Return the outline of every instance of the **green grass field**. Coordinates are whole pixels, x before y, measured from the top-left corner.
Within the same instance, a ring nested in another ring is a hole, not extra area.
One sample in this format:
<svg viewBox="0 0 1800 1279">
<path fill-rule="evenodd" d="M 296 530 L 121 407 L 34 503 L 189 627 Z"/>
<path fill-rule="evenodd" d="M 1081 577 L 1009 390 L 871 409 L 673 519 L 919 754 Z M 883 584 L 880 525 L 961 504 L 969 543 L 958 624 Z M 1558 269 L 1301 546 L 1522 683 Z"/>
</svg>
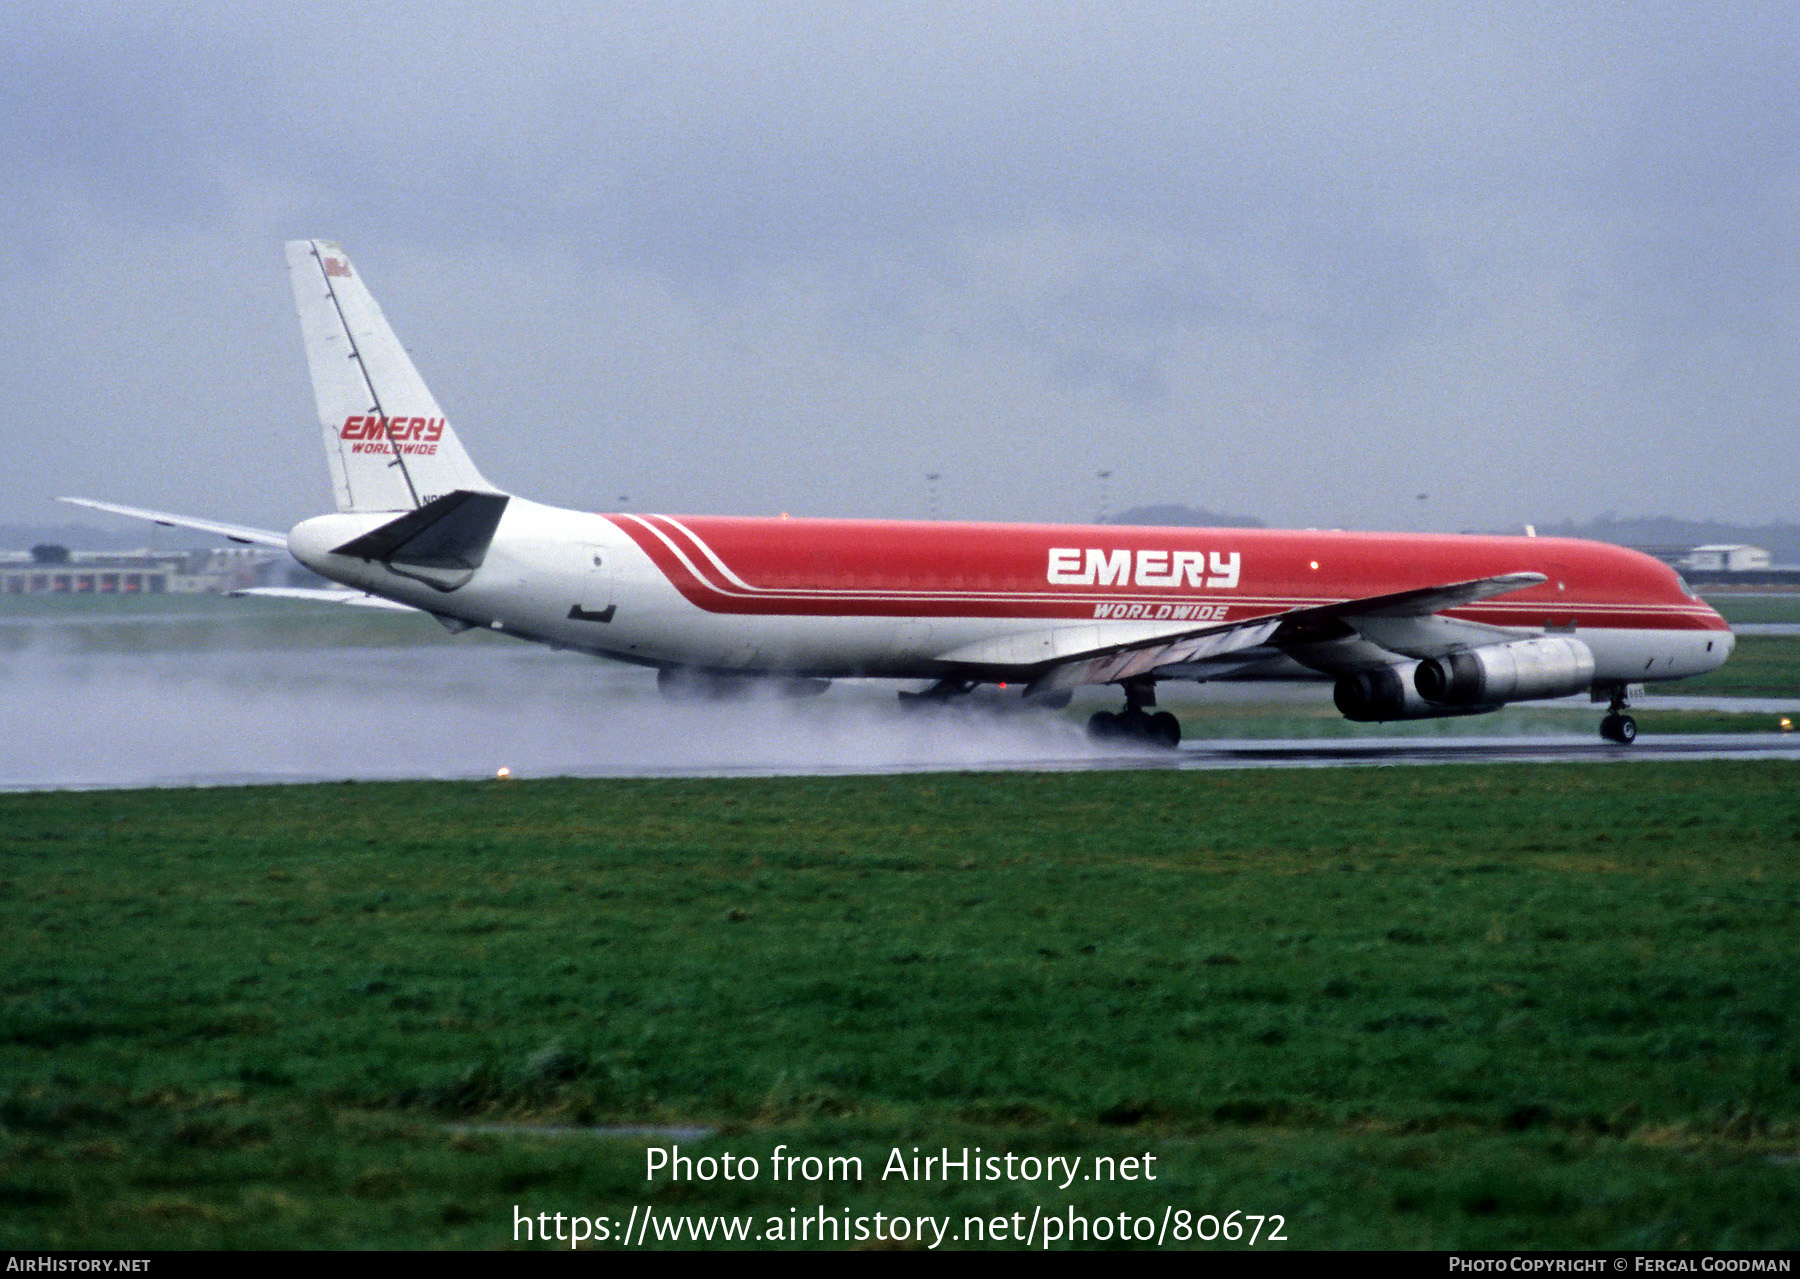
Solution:
<svg viewBox="0 0 1800 1279">
<path fill-rule="evenodd" d="M 1706 597 L 1707 602 L 1731 624 L 1748 623 L 1800 623 L 1800 594 L 1760 593 L 1712 594 Z"/>
<path fill-rule="evenodd" d="M 1716 671 L 1668 686 L 1668 691 L 1705 696 L 1788 697 L 1800 696 L 1800 639 L 1752 635 L 1739 637 L 1731 657 Z"/>
<path fill-rule="evenodd" d="M 375 785 L 0 795 L 0 1247 L 511 1247 L 514 1214 L 738 1213 L 789 1221 L 788 1209 L 925 1214 L 1279 1214 L 1293 1247 L 1795 1248 L 1800 1242 L 1800 975 L 1794 962 L 1800 891 L 1800 764 L 1767 763 Z M 644 1135 L 524 1136 L 466 1126 L 497 1124 L 705 1126 L 715 1133 L 679 1139 L 688 1154 L 862 1156 L 867 1173 L 855 1184 L 646 1180 Z M 880 1179 L 888 1151 L 969 1147 L 995 1155 L 1156 1157 L 1157 1179 L 1072 1185 Z"/>
</svg>

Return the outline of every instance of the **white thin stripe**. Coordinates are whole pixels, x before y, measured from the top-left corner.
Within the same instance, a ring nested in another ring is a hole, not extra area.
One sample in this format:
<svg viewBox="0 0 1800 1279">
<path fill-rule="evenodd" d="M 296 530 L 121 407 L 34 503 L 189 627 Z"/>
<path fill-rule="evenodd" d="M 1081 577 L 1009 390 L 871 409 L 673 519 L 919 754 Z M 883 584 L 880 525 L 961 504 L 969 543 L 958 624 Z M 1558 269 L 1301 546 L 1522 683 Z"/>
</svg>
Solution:
<svg viewBox="0 0 1800 1279">
<path fill-rule="evenodd" d="M 659 517 L 680 530 L 689 537 L 707 558 L 729 581 L 748 591 L 767 591 L 775 588 L 758 588 L 744 581 L 728 567 L 704 540 L 690 528 L 674 517 L 664 515 Z"/>
</svg>

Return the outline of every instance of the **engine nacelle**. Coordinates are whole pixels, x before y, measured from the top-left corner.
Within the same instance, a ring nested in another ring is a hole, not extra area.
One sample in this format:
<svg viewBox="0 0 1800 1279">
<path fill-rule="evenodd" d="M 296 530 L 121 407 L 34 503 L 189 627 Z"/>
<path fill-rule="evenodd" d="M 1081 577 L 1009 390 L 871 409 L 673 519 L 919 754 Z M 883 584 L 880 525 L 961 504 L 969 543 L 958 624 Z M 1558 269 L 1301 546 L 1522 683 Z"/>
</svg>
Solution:
<svg viewBox="0 0 1800 1279">
<path fill-rule="evenodd" d="M 1594 654 L 1583 641 L 1567 636 L 1546 636 L 1484 646 L 1421 661 L 1413 677 L 1417 692 L 1425 701 L 1438 706 L 1493 705 L 1513 701 L 1558 697 L 1585 691 L 1592 685 L 1595 672 Z"/>
<path fill-rule="evenodd" d="M 1498 709 L 1493 705 L 1448 706 L 1429 703 L 1418 694 L 1414 679 L 1416 663 L 1409 662 L 1339 677 L 1334 690 L 1334 702 L 1345 718 L 1357 722 L 1382 722 L 1476 714 Z"/>
</svg>

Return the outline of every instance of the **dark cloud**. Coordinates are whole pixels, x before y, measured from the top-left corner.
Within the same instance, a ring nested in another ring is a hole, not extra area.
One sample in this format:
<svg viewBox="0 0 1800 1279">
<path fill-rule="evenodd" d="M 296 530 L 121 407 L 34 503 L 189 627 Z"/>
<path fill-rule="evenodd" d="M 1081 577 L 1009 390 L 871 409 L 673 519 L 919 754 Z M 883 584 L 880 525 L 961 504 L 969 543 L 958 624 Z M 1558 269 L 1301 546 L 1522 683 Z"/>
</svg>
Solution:
<svg viewBox="0 0 1800 1279">
<path fill-rule="evenodd" d="M 1094 471 L 1112 469 L 1117 505 L 1162 499 L 1257 508 L 1273 519 L 1370 524 L 1424 518 L 1409 495 L 1433 491 L 1434 518 L 1451 525 L 1644 507 L 1767 519 L 1786 497 L 1740 446 L 1794 427 L 1791 347 L 1800 299 L 1790 230 L 1800 209 L 1796 35 L 1781 6 L 1408 6 L 916 3 L 526 4 L 507 10 L 327 2 L 182 13 L 138 3 L 15 24 L 0 39 L 0 157 L 11 178 L 0 201 L 19 300 L 6 370 L 21 420 L 66 422 L 71 437 L 139 446 L 136 497 L 267 506 L 315 502 L 303 376 L 287 325 L 277 242 L 295 234 L 343 237 L 458 420 L 487 425 L 495 472 L 535 495 L 576 500 L 568 457 L 605 457 L 599 489 L 666 506 L 922 513 L 924 472 L 954 473 L 966 455 L 1034 459 L 1029 486 L 988 464 L 944 482 L 945 514 L 1054 518 L 1088 513 Z M 208 486 L 209 447 L 172 423 L 242 416 L 250 405 L 263 443 Z M 46 458 L 44 489 L 105 484 L 116 453 L 70 448 Z M 76 369 L 94 394 L 77 398 L 47 367 Z"/>
</svg>

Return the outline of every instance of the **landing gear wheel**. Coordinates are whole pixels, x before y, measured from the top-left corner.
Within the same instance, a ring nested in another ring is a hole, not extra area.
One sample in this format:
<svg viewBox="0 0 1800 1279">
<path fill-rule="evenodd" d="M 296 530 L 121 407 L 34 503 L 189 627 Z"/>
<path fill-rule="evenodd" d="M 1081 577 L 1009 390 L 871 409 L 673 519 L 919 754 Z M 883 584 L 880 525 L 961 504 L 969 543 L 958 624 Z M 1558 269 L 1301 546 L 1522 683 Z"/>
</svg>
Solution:
<svg viewBox="0 0 1800 1279">
<path fill-rule="evenodd" d="M 1147 723 L 1146 739 L 1155 745 L 1172 750 L 1179 746 L 1181 735 L 1180 723 L 1173 714 L 1165 711 L 1150 716 Z"/>
<path fill-rule="evenodd" d="M 1111 742 L 1120 740 L 1128 735 L 1121 715 L 1106 711 L 1100 711 L 1090 717 L 1086 729 L 1089 740 L 1096 742 Z"/>
<path fill-rule="evenodd" d="M 1118 713 L 1102 711 L 1094 714 L 1088 721 L 1087 732 L 1090 740 L 1101 743 L 1123 742 L 1173 749 L 1179 745 L 1181 731 L 1179 721 L 1167 711 L 1149 715 L 1141 710 L 1128 710 Z"/>
<path fill-rule="evenodd" d="M 1600 729 L 1600 733 L 1603 739 L 1620 745 L 1630 745 L 1635 741 L 1637 734 L 1637 727 L 1633 718 L 1629 715 L 1617 714 L 1610 714 L 1603 719 Z"/>
</svg>

